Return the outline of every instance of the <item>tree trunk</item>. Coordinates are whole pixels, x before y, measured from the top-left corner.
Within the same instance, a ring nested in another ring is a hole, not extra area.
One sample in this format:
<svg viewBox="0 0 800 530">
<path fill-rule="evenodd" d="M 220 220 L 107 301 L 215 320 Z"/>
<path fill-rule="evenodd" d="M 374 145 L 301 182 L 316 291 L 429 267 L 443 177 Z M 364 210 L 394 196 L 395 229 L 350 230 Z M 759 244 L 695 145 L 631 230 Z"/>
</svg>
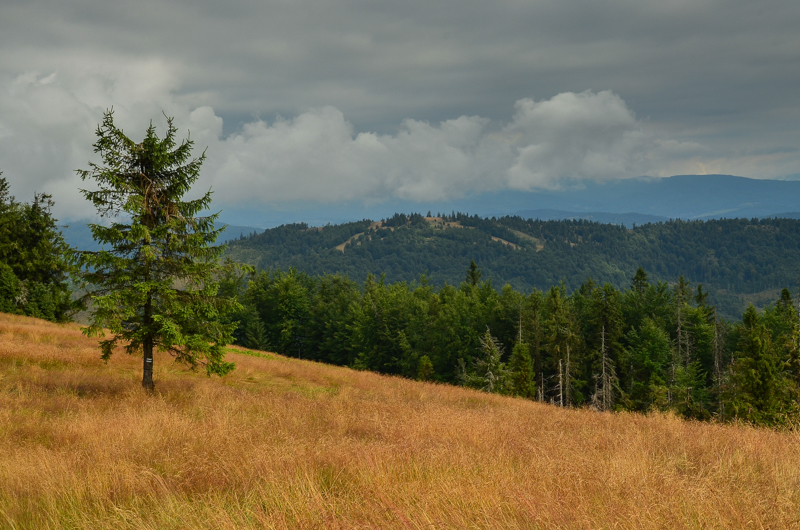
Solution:
<svg viewBox="0 0 800 530">
<path fill-rule="evenodd" d="M 563 389 L 562 366 L 562 361 L 563 360 L 559 359 L 559 406 L 562 407 L 564 406 L 563 393 Z"/>
<path fill-rule="evenodd" d="M 153 369 L 153 348 L 154 350 L 153 338 L 149 329 L 152 323 L 152 299 L 150 294 L 145 304 L 143 322 L 147 332 L 142 344 L 143 348 L 143 373 L 142 386 L 149 392 L 154 392 Z"/>
<path fill-rule="evenodd" d="M 677 315 L 677 350 L 678 362 L 683 361 L 681 346 L 682 348 L 682 317 L 681 310 L 682 300 L 679 300 Z"/>
<path fill-rule="evenodd" d="M 606 359 L 605 336 L 605 327 L 603 324 L 601 334 L 601 351 L 602 373 L 602 386 L 603 390 L 602 397 L 602 408 L 604 411 L 608 410 L 607 397 L 607 389 L 608 383 L 606 371 L 607 359 Z"/>
<path fill-rule="evenodd" d="M 800 275 L 797 278 L 797 323 L 799 329 L 800 327 Z M 800 350 L 800 332 L 797 335 L 797 349 Z"/>
<path fill-rule="evenodd" d="M 566 398 L 565 402 L 567 407 L 571 407 L 571 386 L 570 363 L 570 352 L 569 343 L 566 346 L 566 361 L 565 376 Z"/>
<path fill-rule="evenodd" d="M 142 386 L 149 392 L 153 392 L 155 387 L 153 379 L 153 340 L 148 336 L 143 343 L 143 375 Z"/>
</svg>

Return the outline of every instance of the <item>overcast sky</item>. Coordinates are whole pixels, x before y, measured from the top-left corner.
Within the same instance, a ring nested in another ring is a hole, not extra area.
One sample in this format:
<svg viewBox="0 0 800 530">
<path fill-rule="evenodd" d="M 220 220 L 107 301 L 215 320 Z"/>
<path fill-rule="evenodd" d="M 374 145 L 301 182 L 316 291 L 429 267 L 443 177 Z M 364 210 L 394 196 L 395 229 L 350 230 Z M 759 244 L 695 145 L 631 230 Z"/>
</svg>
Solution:
<svg viewBox="0 0 800 530">
<path fill-rule="evenodd" d="M 93 0 L 0 0 L 0 167 L 18 199 L 28 200 L 35 190 L 53 193 L 62 219 L 88 215 L 74 171 L 95 159 L 91 146 L 104 110 L 113 106 L 117 124 L 138 141 L 150 120 L 163 127 L 162 111 L 174 117 L 184 136 L 189 129 L 199 149 L 209 147 L 200 186 L 214 186 L 216 206 L 231 208 L 291 201 L 326 204 L 351 199 L 368 201 L 452 199 L 488 190 L 557 188 L 566 179 L 606 180 L 644 175 L 723 173 L 756 178 L 797 178 L 800 170 L 800 3 L 796 0 L 493 0 L 405 0 L 401 2 L 372 2 L 365 0 L 171 0 L 124 2 Z"/>
</svg>

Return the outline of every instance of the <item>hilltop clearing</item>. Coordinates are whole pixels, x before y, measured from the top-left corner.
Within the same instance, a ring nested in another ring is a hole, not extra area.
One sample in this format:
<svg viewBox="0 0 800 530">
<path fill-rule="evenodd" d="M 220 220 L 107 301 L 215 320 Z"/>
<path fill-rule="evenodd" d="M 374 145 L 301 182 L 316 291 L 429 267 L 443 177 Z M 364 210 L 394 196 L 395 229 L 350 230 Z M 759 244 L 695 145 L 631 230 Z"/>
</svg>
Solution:
<svg viewBox="0 0 800 530">
<path fill-rule="evenodd" d="M 448 386 L 423 383 L 237 349 L 227 356 L 238 364 L 234 372 L 220 379 L 190 372 L 164 358 L 156 360 L 157 391 L 149 397 L 138 385 L 141 358 L 119 353 L 104 365 L 94 340 L 83 337 L 76 325 L 57 325 L 26 317 L 0 315 L 0 527 L 19 528 L 678 528 L 790 527 L 800 523 L 800 436 L 740 426 L 681 421 L 673 417 L 599 413 L 566 409 Z"/>
</svg>

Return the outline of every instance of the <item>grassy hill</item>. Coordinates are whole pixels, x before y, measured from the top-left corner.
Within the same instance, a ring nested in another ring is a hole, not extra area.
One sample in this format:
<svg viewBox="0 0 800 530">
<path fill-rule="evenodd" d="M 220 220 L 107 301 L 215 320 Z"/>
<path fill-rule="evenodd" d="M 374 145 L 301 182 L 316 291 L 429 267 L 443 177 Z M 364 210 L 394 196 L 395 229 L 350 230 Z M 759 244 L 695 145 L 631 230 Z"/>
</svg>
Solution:
<svg viewBox="0 0 800 530">
<path fill-rule="evenodd" d="M 525 219 L 519 217 L 485 218 L 456 214 L 445 218 L 399 215 L 379 222 L 365 221 L 320 227 L 301 224 L 280 226 L 230 243 L 227 256 L 265 269 L 294 267 L 309 274 L 342 273 L 361 283 L 370 272 L 378 277 L 385 273 L 387 282 L 415 281 L 425 272 L 433 286 L 463 282 L 470 260 L 474 260 L 498 289 L 507 283 L 519 291 L 528 292 L 535 287 L 544 291 L 564 280 L 569 290 L 578 288 L 589 277 L 600 283 L 608 282 L 619 288 L 627 288 L 638 267 L 643 267 L 651 280 L 675 282 L 681 274 L 695 286 L 701 282 L 724 317 L 737 320 L 750 302 L 760 306 L 775 300 L 782 287 L 796 288 L 800 261 L 800 219 L 735 219 L 700 221 L 674 221 L 647 224 L 628 229 L 623 226 L 576 220 L 549 221 Z"/>
<path fill-rule="evenodd" d="M 107 365 L 100 361 L 95 342 L 82 336 L 77 325 L 56 325 L 29 318 L 0 314 L 0 526 L 9 528 L 680 528 L 790 527 L 800 522 L 800 435 L 729 425 L 680 421 L 674 417 L 600 413 L 566 409 L 447 386 L 440 386 L 242 350 L 230 352 L 238 368 L 222 380 L 186 371 L 163 356 L 156 358 L 157 393 L 148 397 L 139 386 L 142 359 L 118 353 Z"/>
</svg>

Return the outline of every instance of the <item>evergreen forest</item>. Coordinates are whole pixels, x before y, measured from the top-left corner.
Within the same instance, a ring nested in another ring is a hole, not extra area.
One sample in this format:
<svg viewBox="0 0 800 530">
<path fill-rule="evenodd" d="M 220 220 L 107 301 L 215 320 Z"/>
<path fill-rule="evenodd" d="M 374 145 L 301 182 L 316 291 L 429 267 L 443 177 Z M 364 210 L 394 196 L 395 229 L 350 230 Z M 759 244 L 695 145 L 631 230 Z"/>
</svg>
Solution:
<svg viewBox="0 0 800 530">
<path fill-rule="evenodd" d="M 433 286 L 423 274 L 417 282 L 391 282 L 369 275 L 362 286 L 339 274 L 313 276 L 295 269 L 262 271 L 250 278 L 231 272 L 223 282 L 224 295 L 238 297 L 244 308 L 235 315 L 237 343 L 250 348 L 273 351 L 290 356 L 411 378 L 460 385 L 542 401 L 564 407 L 591 407 L 599 410 L 634 411 L 673 411 L 686 418 L 728 420 L 735 419 L 767 425 L 791 424 L 796 417 L 800 388 L 798 313 L 788 288 L 762 312 L 749 305 L 738 323 L 721 319 L 702 285 L 691 285 L 682 275 L 671 285 L 661 281 L 652 282 L 640 267 L 624 289 L 588 279 L 572 291 L 562 282 L 543 290 L 535 288 L 525 295 L 507 284 L 498 291 L 473 260 L 458 285 Z"/>
<path fill-rule="evenodd" d="M 36 193 L 30 203 L 19 203 L 11 193 L 7 180 L 0 176 L 0 311 L 26 315 L 58 322 L 68 320 L 79 304 L 72 299 L 71 274 L 75 271 L 74 254 L 65 242 L 57 224 L 51 213 L 53 203 L 51 195 Z"/>
<path fill-rule="evenodd" d="M 227 264 L 218 271 L 219 300 L 233 300 L 232 311 L 215 316 L 241 346 L 316 361 L 426 381 L 457 385 L 564 406 L 610 411 L 672 411 L 686 418 L 723 421 L 738 420 L 772 426 L 795 426 L 800 410 L 800 303 L 789 288 L 796 281 L 800 234 L 799 221 L 787 219 L 742 219 L 696 222 L 673 221 L 628 228 L 581 221 L 535 221 L 512 217 L 486 219 L 455 213 L 448 216 L 397 215 L 378 223 L 370 221 L 317 228 L 293 224 L 240 238 L 229 247 Z M 78 256 L 66 243 L 52 214 L 52 197 L 36 193 L 30 203 L 19 202 L 11 195 L 7 181 L 0 176 L 0 310 L 59 322 L 71 319 L 80 306 L 72 292 Z M 746 301 L 746 294 L 775 293 L 762 309 L 750 304 L 737 312 L 732 303 L 723 312 L 720 301 Z M 230 258 L 261 265 L 261 270 L 241 266 Z"/>
<path fill-rule="evenodd" d="M 677 220 L 627 227 L 581 220 L 543 221 L 517 217 L 483 218 L 455 212 L 449 215 L 426 216 L 397 214 L 380 222 L 364 221 L 319 227 L 302 224 L 285 225 L 231 241 L 226 255 L 264 270 L 296 268 L 311 275 L 340 274 L 361 282 L 369 275 L 384 276 L 387 282 L 414 281 L 424 272 L 432 286 L 459 285 L 471 260 L 475 261 L 498 288 L 506 284 L 523 293 L 536 288 L 543 291 L 563 281 L 569 292 L 577 288 L 590 277 L 600 284 L 609 283 L 621 290 L 641 266 L 652 281 L 675 282 L 681 274 L 691 283 L 702 284 L 722 318 L 739 319 L 750 302 L 760 308 L 778 297 L 783 287 L 796 285 L 800 255 L 800 220 L 779 218 L 694 221 Z"/>
</svg>

